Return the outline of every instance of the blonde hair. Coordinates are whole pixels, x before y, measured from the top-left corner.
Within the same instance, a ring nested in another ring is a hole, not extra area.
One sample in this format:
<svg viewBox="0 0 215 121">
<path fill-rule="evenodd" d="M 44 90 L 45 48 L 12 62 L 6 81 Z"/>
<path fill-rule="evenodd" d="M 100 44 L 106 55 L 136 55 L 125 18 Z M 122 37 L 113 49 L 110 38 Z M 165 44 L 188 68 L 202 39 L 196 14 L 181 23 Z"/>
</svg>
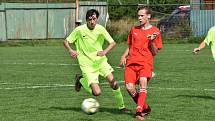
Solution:
<svg viewBox="0 0 215 121">
<path fill-rule="evenodd" d="M 147 6 L 142 6 L 138 7 L 138 10 L 136 11 L 142 10 L 146 10 L 146 14 L 151 14 L 152 12 L 151 8 Z"/>
</svg>

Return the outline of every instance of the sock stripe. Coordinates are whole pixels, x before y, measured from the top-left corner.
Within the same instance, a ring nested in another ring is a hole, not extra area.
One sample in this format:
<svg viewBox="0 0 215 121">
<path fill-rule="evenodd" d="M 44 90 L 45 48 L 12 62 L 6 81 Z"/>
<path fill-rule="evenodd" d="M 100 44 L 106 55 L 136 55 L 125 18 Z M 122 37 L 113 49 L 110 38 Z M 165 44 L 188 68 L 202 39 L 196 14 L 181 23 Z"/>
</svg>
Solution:
<svg viewBox="0 0 215 121">
<path fill-rule="evenodd" d="M 147 93 L 147 90 L 145 88 L 141 88 L 139 92 L 143 92 Z"/>
<path fill-rule="evenodd" d="M 137 94 L 135 91 L 132 95 L 132 97 L 135 97 Z"/>
</svg>

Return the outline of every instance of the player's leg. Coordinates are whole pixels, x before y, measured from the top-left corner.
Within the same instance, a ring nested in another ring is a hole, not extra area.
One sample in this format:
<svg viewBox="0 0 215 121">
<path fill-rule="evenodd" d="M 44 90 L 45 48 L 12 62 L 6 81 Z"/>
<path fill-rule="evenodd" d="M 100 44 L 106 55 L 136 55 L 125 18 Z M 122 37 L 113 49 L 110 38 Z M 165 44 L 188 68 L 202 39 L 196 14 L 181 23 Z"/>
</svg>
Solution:
<svg viewBox="0 0 215 121">
<path fill-rule="evenodd" d="M 139 90 L 139 94 L 137 102 L 137 105 L 136 112 L 142 112 L 144 107 L 145 102 L 147 94 L 147 89 L 146 91 L 147 83 L 147 78 L 145 77 L 140 77 L 139 81 L 139 85 L 140 89 Z"/>
<path fill-rule="evenodd" d="M 134 84 L 132 83 L 128 83 L 127 85 L 126 83 L 126 88 L 128 92 L 136 104 L 137 104 L 139 95 L 139 92 L 137 92 Z M 149 115 L 149 114 L 151 111 L 151 109 L 149 105 L 145 102 L 144 104 L 142 113 L 145 115 Z"/>
<path fill-rule="evenodd" d="M 134 66 L 128 66 L 130 67 L 126 67 L 124 76 L 125 80 L 126 88 L 128 92 L 136 104 L 138 104 L 139 93 L 140 92 L 136 90 L 136 87 L 135 82 L 136 84 L 138 80 L 139 82 L 139 78 L 137 76 L 138 74 L 136 73 L 138 68 L 137 68 Z M 146 115 L 148 115 L 151 111 L 151 110 L 148 104 L 145 102 L 144 104 L 142 113 Z"/>
<path fill-rule="evenodd" d="M 127 66 L 125 69 L 124 77 L 126 86 L 126 88 L 128 92 L 131 96 L 135 102 L 136 103 L 137 103 L 139 98 L 139 94 L 136 90 L 136 85 L 138 78 L 137 74 L 138 75 L 136 68 L 136 66 L 132 65 L 134 66 Z M 144 114 L 143 116 L 142 112 L 136 112 L 135 117 L 136 119 L 140 120 L 144 120 Z"/>
<path fill-rule="evenodd" d="M 137 109 L 136 111 L 138 112 L 142 110 L 142 112 L 144 115 L 148 115 L 151 111 L 151 109 L 147 103 L 146 104 L 147 90 L 147 85 L 152 75 L 152 72 L 150 68 L 147 68 L 143 66 L 141 68 L 140 66 L 139 78 L 140 76 L 139 81 L 139 87 L 140 85 L 139 95 L 137 103 Z"/>
<path fill-rule="evenodd" d="M 99 85 L 99 80 L 98 79 L 99 75 L 99 71 L 96 71 L 92 72 L 88 73 L 87 72 L 86 77 L 89 81 L 88 82 L 88 86 L 89 84 L 92 90 L 92 94 L 95 96 L 99 96 L 101 93 L 101 89 Z"/>
<path fill-rule="evenodd" d="M 92 90 L 92 94 L 95 96 L 99 96 L 101 93 L 101 89 L 98 83 L 91 83 L 91 85 L 90 85 Z"/>
<path fill-rule="evenodd" d="M 139 95 L 137 100 L 137 104 L 135 118 L 139 120 L 144 120 L 144 114 L 142 113 L 144 104 L 146 99 L 146 92 L 147 94 L 146 90 L 147 82 L 147 78 L 145 77 L 140 77 L 139 82 L 139 87 L 140 85 L 139 91 Z"/>
<path fill-rule="evenodd" d="M 134 101 L 136 104 L 137 102 L 137 101 L 139 94 L 136 90 L 135 84 L 133 83 L 127 83 L 126 86 L 127 91 Z"/>
<path fill-rule="evenodd" d="M 110 85 L 110 86 L 113 90 L 112 89 L 115 98 L 116 100 L 117 105 L 120 111 L 127 113 L 130 113 L 130 109 L 129 111 L 125 106 L 124 101 L 121 91 L 121 90 L 116 81 L 114 80 L 113 75 L 111 72 L 107 77 L 106 77 Z"/>
<path fill-rule="evenodd" d="M 75 85 L 75 86 L 76 92 L 79 87 L 83 87 L 88 93 L 92 94 L 92 90 L 88 81 L 86 77 L 82 76 L 80 78 L 79 76 L 79 81 L 77 77 L 77 79 Z M 79 90 L 80 90 L 80 89 L 79 88 Z"/>
<path fill-rule="evenodd" d="M 133 67 L 134 66 L 129 66 L 125 68 L 124 77 L 126 87 L 127 91 L 134 101 L 136 104 L 137 102 L 138 96 L 138 92 L 136 90 L 136 85 L 135 87 L 137 79 L 137 75 Z"/>
<path fill-rule="evenodd" d="M 99 72 L 85 72 L 81 75 L 83 75 L 79 82 L 80 82 L 82 87 L 88 92 L 94 95 L 95 96 L 99 96 L 101 94 L 101 90 L 99 84 L 98 78 L 99 74 Z"/>
<path fill-rule="evenodd" d="M 80 79 L 84 77 L 80 74 L 76 74 L 75 77 L 75 89 L 78 93 L 80 91 L 82 86 L 80 82 Z"/>
<path fill-rule="evenodd" d="M 95 96 L 99 96 L 101 94 L 101 90 L 100 87 L 98 83 L 91 83 L 89 87 L 89 85 L 87 79 L 84 78 L 80 76 L 76 76 L 76 80 L 77 80 L 75 84 L 75 89 L 76 91 L 80 91 L 80 88 L 83 86 L 84 89 L 91 94 L 93 94 Z"/>
<path fill-rule="evenodd" d="M 118 108 L 123 112 L 127 112 L 126 113 L 130 112 L 129 110 L 125 108 L 123 97 L 119 86 L 115 80 L 114 81 L 114 77 L 112 73 L 113 72 L 113 68 L 106 62 L 104 62 L 103 64 L 102 62 L 101 69 L 99 70 L 101 75 L 107 79 L 110 85 L 110 87 L 114 90 L 112 90 L 114 94 L 114 98 L 115 97 Z"/>
<path fill-rule="evenodd" d="M 125 108 L 123 97 L 121 93 L 121 92 L 120 88 L 115 80 L 114 81 L 113 74 L 111 73 L 106 77 L 110 85 L 110 87 L 111 87 L 114 94 L 115 98 L 116 99 L 118 108 L 121 109 Z"/>
</svg>

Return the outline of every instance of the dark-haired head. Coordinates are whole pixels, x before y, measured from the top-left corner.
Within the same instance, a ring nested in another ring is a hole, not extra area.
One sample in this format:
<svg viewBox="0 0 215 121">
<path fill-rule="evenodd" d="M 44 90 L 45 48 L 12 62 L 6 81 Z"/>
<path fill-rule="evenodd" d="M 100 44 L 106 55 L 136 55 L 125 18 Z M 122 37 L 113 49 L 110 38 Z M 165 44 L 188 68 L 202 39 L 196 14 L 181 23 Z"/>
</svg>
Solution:
<svg viewBox="0 0 215 121">
<path fill-rule="evenodd" d="M 87 27 L 91 30 L 93 30 L 95 27 L 96 26 L 99 15 L 99 12 L 98 11 L 94 9 L 91 9 L 87 11 L 86 16 Z"/>
<path fill-rule="evenodd" d="M 96 15 L 97 19 L 99 16 L 99 12 L 98 11 L 94 9 L 91 9 L 87 11 L 86 16 L 86 22 L 89 18 L 90 17 L 91 17 L 95 15 Z"/>
</svg>

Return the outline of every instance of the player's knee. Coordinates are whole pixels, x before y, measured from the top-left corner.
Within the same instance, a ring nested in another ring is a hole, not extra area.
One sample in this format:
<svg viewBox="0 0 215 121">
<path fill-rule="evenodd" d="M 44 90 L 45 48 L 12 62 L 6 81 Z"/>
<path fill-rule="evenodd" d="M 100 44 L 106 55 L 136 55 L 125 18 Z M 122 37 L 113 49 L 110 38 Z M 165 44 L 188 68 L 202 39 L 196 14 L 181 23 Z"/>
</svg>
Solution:
<svg viewBox="0 0 215 121">
<path fill-rule="evenodd" d="M 110 82 L 110 84 L 111 88 L 115 90 L 118 89 L 118 85 L 116 81 L 114 80 Z"/>
<path fill-rule="evenodd" d="M 92 86 L 92 93 L 94 96 L 98 96 L 101 95 L 101 91 L 100 87 L 96 84 L 90 86 Z"/>
<path fill-rule="evenodd" d="M 148 84 L 147 80 L 148 81 L 146 77 L 142 77 L 144 78 L 140 78 L 139 82 L 140 84 L 139 83 L 140 87 L 141 88 L 146 88 L 147 86 L 147 82 Z"/>
<path fill-rule="evenodd" d="M 130 94 L 135 91 L 135 87 L 133 83 L 128 83 L 127 85 L 126 83 L 126 88 L 127 90 Z"/>
<path fill-rule="evenodd" d="M 99 90 L 95 90 L 94 92 L 93 90 L 93 95 L 96 96 L 97 96 L 101 95 L 101 91 Z"/>
</svg>

